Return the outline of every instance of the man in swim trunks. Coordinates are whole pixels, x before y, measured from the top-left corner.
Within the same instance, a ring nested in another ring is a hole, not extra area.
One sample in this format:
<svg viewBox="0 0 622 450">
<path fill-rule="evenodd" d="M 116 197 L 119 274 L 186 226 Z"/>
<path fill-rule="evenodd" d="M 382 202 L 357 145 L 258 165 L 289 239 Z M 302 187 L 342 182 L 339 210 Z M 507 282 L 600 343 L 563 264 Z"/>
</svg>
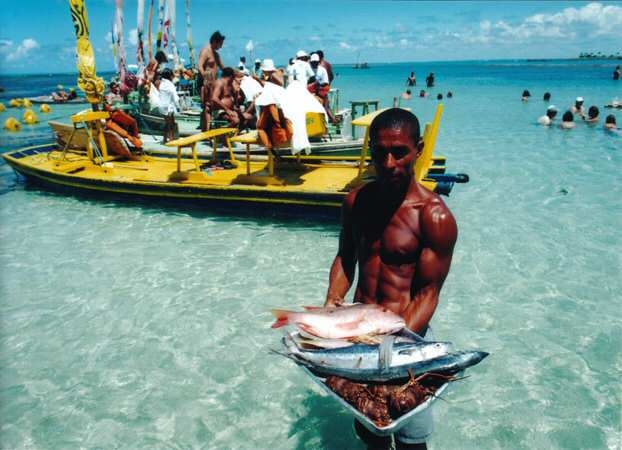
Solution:
<svg viewBox="0 0 622 450">
<path fill-rule="evenodd" d="M 202 49 L 199 55 L 198 68 L 202 80 L 201 93 L 201 99 L 203 107 L 203 112 L 201 118 L 201 130 L 205 131 L 209 130 L 212 114 L 210 106 L 213 84 L 217 80 L 219 68 L 224 70 L 224 66 L 218 52 L 223 46 L 225 38 L 219 31 L 215 31 L 210 38 L 210 43 Z"/>
<path fill-rule="evenodd" d="M 393 108 L 380 113 L 373 121 L 370 128 L 370 144 L 372 161 L 377 174 L 377 179 L 353 190 L 345 198 L 342 207 L 342 223 L 338 251 L 331 268 L 325 306 L 341 305 L 354 280 L 357 266 L 359 275 L 354 295 L 354 302 L 381 304 L 404 317 L 408 328 L 424 336 L 438 304 L 440 291 L 449 270 L 457 234 L 457 226 L 453 216 L 441 198 L 421 185 L 414 176 L 414 165 L 423 149 L 418 119 L 408 110 Z M 397 449 L 426 449 L 425 442 L 433 430 L 431 413 L 429 409 L 415 417 L 395 435 Z M 391 439 L 374 435 L 357 423 L 357 432 L 370 448 L 388 448 Z"/>
</svg>

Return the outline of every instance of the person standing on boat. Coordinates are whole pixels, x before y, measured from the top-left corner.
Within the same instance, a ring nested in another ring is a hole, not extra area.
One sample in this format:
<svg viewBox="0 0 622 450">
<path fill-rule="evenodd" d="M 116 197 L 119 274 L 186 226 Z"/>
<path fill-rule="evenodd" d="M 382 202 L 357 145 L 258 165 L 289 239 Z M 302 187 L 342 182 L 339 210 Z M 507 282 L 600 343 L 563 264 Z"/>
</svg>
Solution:
<svg viewBox="0 0 622 450">
<path fill-rule="evenodd" d="M 250 71 L 246 67 L 246 60 L 245 56 L 241 56 L 238 65 L 238 70 L 244 74 L 244 75 L 248 76 L 250 75 Z"/>
<path fill-rule="evenodd" d="M 309 63 L 309 55 L 303 50 L 299 50 L 296 55 L 296 59 L 292 68 L 292 79 L 297 81 L 301 81 L 307 84 L 309 78 L 313 77 L 314 73 Z"/>
<path fill-rule="evenodd" d="M 169 68 L 165 68 L 162 72 L 159 79 L 153 84 L 152 89 L 155 85 L 159 94 L 159 99 L 158 112 L 164 116 L 165 120 L 165 128 L 163 142 L 164 143 L 175 139 L 175 114 L 178 113 L 180 106 L 180 100 L 176 90 L 176 88 L 172 81 L 173 77 L 173 71 Z"/>
<path fill-rule="evenodd" d="M 328 98 L 328 94 L 330 90 L 330 84 L 328 74 L 325 68 L 320 65 L 320 58 L 318 54 L 313 53 L 310 58 L 310 64 L 313 74 L 310 80 L 313 80 L 307 84 L 307 89 L 318 98 L 322 104 L 331 123 L 335 123 L 335 118 L 331 110 Z"/>
<path fill-rule="evenodd" d="M 212 114 L 210 106 L 212 95 L 212 87 L 218 76 L 219 67 L 223 71 L 224 66 L 218 51 L 222 48 L 225 38 L 219 31 L 215 31 L 210 38 L 210 43 L 202 49 L 199 55 L 198 67 L 201 80 L 201 98 L 203 110 L 201 117 L 201 130 L 205 131 L 209 130 Z"/>
<path fill-rule="evenodd" d="M 320 62 L 320 66 L 327 70 L 326 71 L 328 75 L 329 83 L 333 84 L 332 83 L 334 79 L 334 74 L 332 66 L 332 64 L 325 59 L 324 52 L 321 50 L 317 50 L 315 53 L 319 56 Z"/>
<path fill-rule="evenodd" d="M 345 304 L 345 297 L 355 279 L 355 273 L 358 266 L 358 279 L 354 295 L 354 302 L 380 304 L 405 318 L 407 327 L 421 335 L 430 338 L 429 325 L 438 304 L 441 289 L 449 271 L 458 231 L 455 219 L 441 198 L 421 185 L 414 176 L 414 164 L 423 151 L 424 143 L 421 138 L 419 121 L 411 112 L 398 108 L 391 108 L 379 114 L 372 122 L 369 131 L 372 162 L 377 174 L 376 179 L 353 190 L 345 197 L 342 207 L 342 220 L 338 251 L 331 267 L 325 306 L 333 307 Z M 425 442 L 433 430 L 431 409 L 416 415 L 395 436 L 397 449 L 426 449 Z M 377 436 L 366 430 L 360 423 L 355 422 L 357 432 L 370 448 L 390 448 L 392 438 Z"/>
</svg>

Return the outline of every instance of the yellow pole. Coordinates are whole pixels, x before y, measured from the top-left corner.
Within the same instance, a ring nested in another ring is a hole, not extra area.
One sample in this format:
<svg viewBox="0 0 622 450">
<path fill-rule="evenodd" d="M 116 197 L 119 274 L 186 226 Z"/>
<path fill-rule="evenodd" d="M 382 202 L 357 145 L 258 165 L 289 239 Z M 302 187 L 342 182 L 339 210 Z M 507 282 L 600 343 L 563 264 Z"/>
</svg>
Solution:
<svg viewBox="0 0 622 450">
<path fill-rule="evenodd" d="M 79 88 L 85 93 L 86 98 L 91 105 L 93 111 L 97 111 L 100 105 L 103 101 L 105 86 L 104 80 L 96 75 L 96 69 L 94 53 L 89 37 L 89 26 L 88 17 L 85 0 L 69 0 L 70 9 L 75 31 L 77 41 L 76 48 L 77 53 L 78 83 Z M 86 124 L 97 131 L 103 159 L 106 160 L 108 156 L 103 127 L 98 121 L 94 127 L 93 124 Z"/>
<path fill-rule="evenodd" d="M 443 111 L 443 105 L 439 104 L 436 111 L 434 119 L 431 126 L 426 126 L 424 134 L 424 147 L 422 153 L 417 160 L 415 166 L 415 177 L 419 182 L 426 174 L 431 164 L 438 135 L 440 128 L 440 123 Z"/>
</svg>

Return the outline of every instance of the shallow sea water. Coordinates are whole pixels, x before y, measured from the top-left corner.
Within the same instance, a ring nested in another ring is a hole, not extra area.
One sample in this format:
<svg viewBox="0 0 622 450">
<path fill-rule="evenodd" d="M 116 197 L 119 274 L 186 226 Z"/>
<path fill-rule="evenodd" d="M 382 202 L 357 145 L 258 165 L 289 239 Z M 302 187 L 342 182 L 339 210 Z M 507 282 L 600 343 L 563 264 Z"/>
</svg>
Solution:
<svg viewBox="0 0 622 450">
<path fill-rule="evenodd" d="M 1 162 L 0 169 L 0 448 L 184 448 L 363 449 L 353 432 L 349 414 L 321 392 L 293 363 L 267 351 L 278 346 L 279 333 L 271 328 L 271 308 L 322 304 L 330 265 L 337 247 L 338 225 L 328 220 L 273 218 L 61 195 L 29 187 Z M 400 93 L 411 69 L 421 81 L 430 70 L 438 75 L 434 94 L 452 89 L 455 98 L 447 100 L 437 150 L 448 157 L 448 171 L 469 173 L 472 182 L 456 186 L 447 201 L 461 230 L 452 266 L 433 322 L 436 338 L 454 341 L 458 348 L 478 348 L 492 353 L 435 406 L 436 429 L 428 448 L 501 449 L 617 449 L 621 441 L 622 326 L 620 320 L 622 137 L 580 123 L 575 130 L 545 129 L 535 124 L 547 106 L 540 97 L 548 89 L 561 113 L 579 94 L 601 108 L 601 117 L 612 112 L 601 107 L 616 96 L 622 99 L 622 84 L 610 80 L 611 64 L 604 62 L 504 62 L 385 64 L 365 70 L 338 67 L 342 102 L 378 98 L 385 107 Z M 49 138 L 44 124 L 16 134 L 0 133 L 3 150 Z M 415 98 L 408 104 L 424 122 L 431 121 L 437 100 Z M 519 102 L 523 88 L 534 95 L 528 103 Z M 14 96 L 5 78 L 4 103 Z M 23 88 L 28 78 L 12 82 L 16 91 Z M 53 109 L 59 115 L 72 113 L 70 107 Z M 0 114 L 3 123 L 13 110 Z"/>
</svg>

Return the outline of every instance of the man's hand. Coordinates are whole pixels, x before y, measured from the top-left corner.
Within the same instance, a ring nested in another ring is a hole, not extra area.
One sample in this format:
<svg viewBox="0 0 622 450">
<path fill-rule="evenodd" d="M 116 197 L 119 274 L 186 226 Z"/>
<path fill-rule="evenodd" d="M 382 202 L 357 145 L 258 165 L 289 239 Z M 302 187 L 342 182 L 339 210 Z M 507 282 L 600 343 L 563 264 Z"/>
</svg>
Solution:
<svg viewBox="0 0 622 450">
<path fill-rule="evenodd" d="M 343 306 L 345 302 L 345 300 L 341 297 L 329 294 L 324 305 L 326 307 L 336 307 Z"/>
</svg>

